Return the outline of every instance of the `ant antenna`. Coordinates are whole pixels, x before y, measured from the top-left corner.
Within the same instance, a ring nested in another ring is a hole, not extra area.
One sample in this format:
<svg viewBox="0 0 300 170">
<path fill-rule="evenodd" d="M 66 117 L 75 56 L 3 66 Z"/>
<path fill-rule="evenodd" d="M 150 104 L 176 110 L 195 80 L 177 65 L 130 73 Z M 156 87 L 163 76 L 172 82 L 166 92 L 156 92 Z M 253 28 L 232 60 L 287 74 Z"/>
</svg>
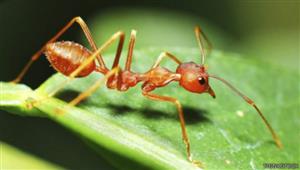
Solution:
<svg viewBox="0 0 300 170">
<path fill-rule="evenodd" d="M 233 86 L 227 81 L 222 78 L 218 77 L 214 75 L 210 75 L 208 76 L 216 79 L 219 80 L 229 87 L 230 89 L 236 93 L 241 97 L 249 104 L 254 107 L 255 111 L 256 110 L 271 133 L 273 138 L 275 142 L 279 149 L 283 147 L 281 142 L 279 138 L 276 134 L 275 132 L 262 113 L 253 101 L 249 98 L 243 94 Z"/>
<path fill-rule="evenodd" d="M 201 57 L 201 64 L 204 65 L 205 60 L 207 52 L 206 52 L 204 47 L 203 40 L 200 38 L 203 37 L 206 42 L 208 46 L 208 47 L 207 51 L 210 52 L 212 48 L 212 45 L 204 33 L 199 26 L 196 26 L 195 29 L 195 33 L 198 45 L 200 49 Z"/>
</svg>

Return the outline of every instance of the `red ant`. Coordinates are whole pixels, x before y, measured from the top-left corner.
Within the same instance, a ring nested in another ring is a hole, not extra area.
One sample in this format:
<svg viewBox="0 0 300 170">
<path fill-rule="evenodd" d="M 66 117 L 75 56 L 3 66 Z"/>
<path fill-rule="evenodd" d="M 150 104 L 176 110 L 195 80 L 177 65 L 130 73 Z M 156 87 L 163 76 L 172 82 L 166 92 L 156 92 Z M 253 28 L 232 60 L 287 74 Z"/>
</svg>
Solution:
<svg viewBox="0 0 300 170">
<path fill-rule="evenodd" d="M 215 99 L 215 94 L 209 84 L 210 77 L 221 81 L 241 97 L 256 110 L 271 133 L 274 140 L 278 147 L 282 147 L 281 141 L 256 105 L 251 99 L 244 95 L 224 79 L 207 73 L 207 69 L 204 64 L 206 53 L 204 49 L 203 38 L 211 49 L 211 44 L 208 39 L 198 26 L 195 29 L 196 38 L 200 49 L 201 55 L 201 64 L 197 64 L 193 62 L 187 62 L 183 63 L 169 52 L 162 52 L 150 70 L 145 73 L 136 73 L 131 71 L 131 65 L 132 57 L 136 36 L 136 31 L 132 29 L 131 33 L 125 69 L 121 70 L 119 67 L 119 61 L 124 42 L 124 33 L 120 31 L 114 34 L 98 49 L 85 22 L 79 17 L 75 17 L 69 22 L 52 38 L 37 52 L 33 55 L 31 59 L 13 82 L 18 83 L 27 71 L 33 62 L 39 58 L 43 52 L 44 52 L 52 66 L 59 72 L 70 78 L 65 83 L 74 78 L 87 76 L 94 71 L 99 72 L 105 75 L 104 79 L 97 80 L 89 89 L 83 92 L 68 104 L 75 105 L 87 97 L 105 81 L 108 88 L 124 91 L 140 82 L 143 82 L 142 89 L 142 94 L 150 99 L 174 103 L 177 108 L 181 126 L 183 140 L 186 146 L 188 160 L 195 163 L 192 159 L 190 151 L 190 145 L 187 133 L 185 128 L 185 124 L 182 107 L 179 101 L 175 98 L 155 94 L 151 93 L 154 89 L 168 85 L 171 81 L 177 81 L 185 90 L 195 93 L 208 93 Z M 71 27 L 74 23 L 78 23 L 82 29 L 87 39 L 93 50 L 93 53 L 81 45 L 70 41 L 65 41 L 55 42 L 65 31 Z M 102 58 L 101 53 L 117 39 L 119 39 L 115 57 L 111 71 L 107 68 Z M 159 66 L 161 62 L 166 56 L 179 65 L 175 73 L 163 67 Z M 65 85 L 63 84 L 49 96 L 52 96 Z"/>
</svg>

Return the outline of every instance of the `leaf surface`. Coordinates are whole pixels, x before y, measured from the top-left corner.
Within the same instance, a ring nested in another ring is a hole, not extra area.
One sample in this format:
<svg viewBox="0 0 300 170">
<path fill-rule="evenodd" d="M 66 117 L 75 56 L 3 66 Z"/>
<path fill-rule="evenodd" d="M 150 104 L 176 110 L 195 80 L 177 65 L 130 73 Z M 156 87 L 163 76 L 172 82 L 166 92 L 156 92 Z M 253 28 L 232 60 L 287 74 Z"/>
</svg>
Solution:
<svg viewBox="0 0 300 170">
<path fill-rule="evenodd" d="M 282 69 L 257 60 L 246 59 L 237 54 L 214 51 L 207 59 L 210 73 L 220 76 L 229 81 L 256 102 L 282 140 L 284 148 L 280 151 L 274 143 L 270 134 L 254 109 L 233 93 L 221 83 L 211 79 L 210 84 L 216 93 L 217 99 L 213 100 L 208 94 L 193 94 L 186 91 L 175 82 L 166 87 L 155 90 L 153 93 L 176 97 L 183 103 L 188 134 L 190 138 L 192 157 L 204 163 L 207 169 L 262 169 L 264 163 L 299 163 L 299 115 L 299 96 L 300 92 L 299 85 L 299 74 Z M 1 82 L 1 98 L 0 109 L 23 115 L 34 116 L 45 116 L 65 126 L 83 138 L 96 150 L 114 166 L 121 169 L 131 169 L 135 167 L 143 167 L 151 169 L 196 169 L 196 167 L 187 161 L 184 144 L 181 137 L 181 132 L 176 108 L 170 103 L 152 101 L 142 96 L 139 85 L 124 93 L 107 89 L 103 86 L 87 99 L 75 107 L 70 107 L 65 104 L 98 79 L 104 76 L 94 73 L 88 77 L 73 80 L 54 98 L 49 98 L 45 96 L 67 78 L 59 74 L 52 76 L 35 91 L 24 85 L 17 85 Z M 151 66 L 161 51 L 156 48 L 148 48 L 143 50 L 135 50 L 134 57 L 133 70 L 139 72 L 146 72 Z M 177 48 L 169 50 L 183 61 L 194 61 L 199 63 L 200 59 L 198 49 Z M 172 70 L 176 70 L 176 65 L 171 61 L 165 61 L 162 65 Z M 113 55 L 108 55 L 105 59 L 107 63 L 112 63 Z M 64 110 L 65 114 L 58 114 L 60 110 Z"/>
</svg>

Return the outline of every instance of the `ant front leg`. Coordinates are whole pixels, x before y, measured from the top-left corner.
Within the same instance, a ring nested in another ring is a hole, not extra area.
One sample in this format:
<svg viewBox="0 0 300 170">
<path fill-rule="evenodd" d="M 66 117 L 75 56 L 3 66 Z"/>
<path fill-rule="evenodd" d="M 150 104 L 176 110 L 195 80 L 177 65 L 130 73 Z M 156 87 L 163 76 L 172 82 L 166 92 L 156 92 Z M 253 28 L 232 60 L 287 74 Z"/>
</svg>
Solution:
<svg viewBox="0 0 300 170">
<path fill-rule="evenodd" d="M 188 136 L 186 130 L 185 126 L 184 115 L 183 111 L 182 106 L 179 101 L 175 98 L 164 96 L 162 96 L 155 94 L 150 93 L 143 91 L 143 95 L 148 98 L 153 100 L 169 102 L 174 103 L 178 111 L 180 121 L 182 136 L 184 142 L 186 146 L 186 150 L 188 159 L 190 161 L 194 164 L 199 167 L 203 167 L 203 165 L 202 163 L 198 161 L 194 161 L 192 158 L 190 151 L 190 145 Z"/>
<path fill-rule="evenodd" d="M 97 47 L 93 39 L 88 27 L 84 21 L 81 17 L 75 17 L 70 21 L 56 34 L 39 50 L 32 56 L 30 60 L 25 66 L 15 79 L 11 82 L 16 83 L 20 82 L 30 67 L 33 63 L 35 61 L 40 57 L 44 50 L 45 46 L 49 43 L 55 42 L 58 38 L 70 28 L 74 23 L 78 23 L 82 30 L 83 30 L 84 34 L 86 37 L 94 52 L 95 51 L 97 50 Z M 100 68 L 103 72 L 104 71 L 108 69 L 106 68 L 103 60 L 100 54 L 97 55 L 97 60 L 100 66 Z"/>
</svg>

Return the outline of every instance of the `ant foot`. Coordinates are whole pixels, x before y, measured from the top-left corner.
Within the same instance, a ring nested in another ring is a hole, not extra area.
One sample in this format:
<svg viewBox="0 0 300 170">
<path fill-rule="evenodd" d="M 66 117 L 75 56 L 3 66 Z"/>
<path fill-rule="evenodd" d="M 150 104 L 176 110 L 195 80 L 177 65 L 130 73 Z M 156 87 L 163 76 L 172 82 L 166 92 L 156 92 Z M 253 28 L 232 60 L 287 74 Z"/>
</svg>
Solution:
<svg viewBox="0 0 300 170">
<path fill-rule="evenodd" d="M 27 98 L 25 102 L 27 102 L 25 104 L 26 108 L 30 110 L 33 109 L 34 106 L 38 104 L 39 101 L 36 100 L 30 97 L 28 99 Z"/>
<path fill-rule="evenodd" d="M 204 164 L 199 161 L 195 160 L 192 159 L 190 155 L 189 158 L 188 158 L 190 162 L 196 166 L 197 167 L 203 169 L 204 168 Z"/>
<path fill-rule="evenodd" d="M 200 168 L 204 168 L 204 164 L 199 161 L 193 160 L 192 161 L 192 162 L 195 166 Z"/>
<path fill-rule="evenodd" d="M 21 80 L 16 79 L 8 82 L 12 84 L 16 84 Z"/>
<path fill-rule="evenodd" d="M 56 108 L 55 111 L 56 115 L 63 115 L 65 112 L 63 108 Z"/>
<path fill-rule="evenodd" d="M 22 80 L 18 77 L 12 80 L 8 82 L 10 83 L 13 84 L 16 84 L 20 82 Z"/>
<path fill-rule="evenodd" d="M 67 110 L 67 108 L 73 106 L 69 104 L 68 104 L 64 106 L 63 106 L 60 108 L 56 108 L 55 111 L 56 115 L 60 115 L 58 116 L 65 114 Z"/>
</svg>

